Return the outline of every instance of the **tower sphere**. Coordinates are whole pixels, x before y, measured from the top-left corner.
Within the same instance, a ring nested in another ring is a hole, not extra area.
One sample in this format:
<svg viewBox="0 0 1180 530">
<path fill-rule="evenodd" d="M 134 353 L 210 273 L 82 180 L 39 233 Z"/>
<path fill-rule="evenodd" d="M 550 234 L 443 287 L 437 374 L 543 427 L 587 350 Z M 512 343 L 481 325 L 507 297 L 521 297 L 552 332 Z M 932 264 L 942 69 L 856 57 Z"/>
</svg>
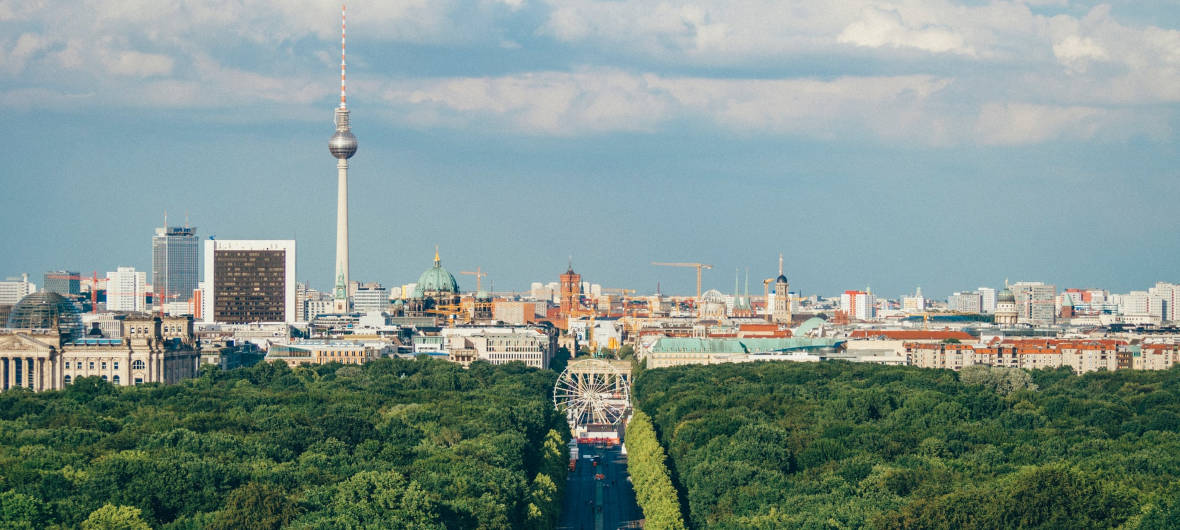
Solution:
<svg viewBox="0 0 1180 530">
<path fill-rule="evenodd" d="M 347 159 L 352 157 L 357 151 L 357 141 L 355 136 L 349 131 L 337 131 L 331 138 L 329 142 L 329 149 L 331 154 L 338 159 Z"/>
</svg>

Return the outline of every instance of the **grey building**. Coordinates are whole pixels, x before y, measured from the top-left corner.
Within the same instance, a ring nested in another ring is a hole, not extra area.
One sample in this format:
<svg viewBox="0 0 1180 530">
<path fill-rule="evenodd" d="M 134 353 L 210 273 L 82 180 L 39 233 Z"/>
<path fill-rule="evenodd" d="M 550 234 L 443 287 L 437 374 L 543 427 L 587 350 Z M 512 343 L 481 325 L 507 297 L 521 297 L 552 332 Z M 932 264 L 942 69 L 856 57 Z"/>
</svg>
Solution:
<svg viewBox="0 0 1180 530">
<path fill-rule="evenodd" d="M 194 290 L 198 288 L 200 266 L 199 243 L 196 236 L 196 227 L 164 227 L 156 228 L 152 241 L 152 285 L 155 303 L 169 303 L 188 302 L 192 297 Z"/>
<path fill-rule="evenodd" d="M 81 294 L 80 283 L 80 273 L 62 270 L 46 272 L 44 276 L 44 286 L 43 290 L 65 296 Z"/>
</svg>

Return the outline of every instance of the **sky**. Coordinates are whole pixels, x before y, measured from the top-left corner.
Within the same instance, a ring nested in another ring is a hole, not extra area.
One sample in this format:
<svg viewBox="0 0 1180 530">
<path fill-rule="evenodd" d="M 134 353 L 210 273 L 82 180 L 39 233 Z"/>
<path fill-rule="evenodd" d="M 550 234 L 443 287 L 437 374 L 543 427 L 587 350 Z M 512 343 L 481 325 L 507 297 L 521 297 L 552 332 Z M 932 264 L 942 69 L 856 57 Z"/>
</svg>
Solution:
<svg viewBox="0 0 1180 530">
<path fill-rule="evenodd" d="M 1180 2 L 795 1 L 389 0 L 348 4 L 348 100 L 359 148 L 350 168 L 351 277 L 395 286 L 414 281 L 431 263 L 435 246 L 463 289 L 474 289 L 474 277 L 458 273 L 483 268 L 496 290 L 526 290 L 532 281 L 556 281 L 570 259 L 584 280 L 639 292 L 694 293 L 694 270 L 651 266 L 652 261 L 707 262 L 704 286 L 732 292 L 735 271 L 749 269 L 751 293 L 776 272 L 780 252 L 794 291 L 825 296 L 868 286 L 879 296 L 900 296 L 921 286 L 927 297 L 1023 280 L 1125 292 L 1180 278 L 1180 147 Z M 327 149 L 338 92 L 340 5 L 331 2 L 210 0 L 0 0 L 0 277 L 58 269 L 105 272 L 126 265 L 150 272 L 150 238 L 156 226 L 192 223 L 202 239 L 297 239 L 297 278 L 327 290 L 334 276 L 336 170 Z"/>
</svg>

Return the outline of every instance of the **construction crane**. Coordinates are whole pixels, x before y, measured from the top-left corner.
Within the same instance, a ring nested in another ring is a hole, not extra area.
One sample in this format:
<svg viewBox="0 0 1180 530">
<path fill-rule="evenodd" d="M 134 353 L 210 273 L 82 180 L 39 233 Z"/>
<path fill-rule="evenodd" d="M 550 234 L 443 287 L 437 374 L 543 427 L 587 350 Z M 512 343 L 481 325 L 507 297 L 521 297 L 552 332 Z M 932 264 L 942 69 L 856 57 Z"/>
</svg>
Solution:
<svg viewBox="0 0 1180 530">
<path fill-rule="evenodd" d="M 713 265 L 698 263 L 676 262 L 652 262 L 652 265 L 659 266 L 684 267 L 695 267 L 697 272 L 696 295 L 696 299 L 699 300 L 701 296 L 702 278 L 702 269 L 712 269 Z"/>
<path fill-rule="evenodd" d="M 473 272 L 471 271 L 461 271 L 461 274 L 475 276 L 477 280 L 477 287 L 476 292 L 482 291 L 482 286 L 481 282 L 482 278 L 487 276 L 487 273 L 482 273 L 481 267 L 477 267 L 477 270 Z"/>
</svg>

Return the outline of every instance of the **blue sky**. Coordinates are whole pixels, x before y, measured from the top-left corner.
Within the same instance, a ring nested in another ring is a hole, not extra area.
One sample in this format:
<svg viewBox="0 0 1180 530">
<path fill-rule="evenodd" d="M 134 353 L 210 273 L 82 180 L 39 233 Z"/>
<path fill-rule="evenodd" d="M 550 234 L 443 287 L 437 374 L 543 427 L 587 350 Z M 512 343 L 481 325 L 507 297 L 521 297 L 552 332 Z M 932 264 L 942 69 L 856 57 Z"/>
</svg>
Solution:
<svg viewBox="0 0 1180 530">
<path fill-rule="evenodd" d="M 752 288 L 774 272 L 783 251 L 794 290 L 829 295 L 866 285 L 889 297 L 921 287 L 933 297 L 1011 279 L 1126 291 L 1177 278 L 1179 215 L 1180 8 L 1174 3 L 859 1 L 828 3 L 783 1 L 416 0 L 349 4 L 349 104 L 360 145 L 350 173 L 352 277 L 394 285 L 411 282 L 428 266 L 436 243 L 452 272 L 482 267 L 499 290 L 556 280 L 569 255 L 587 280 L 647 292 L 691 293 L 695 285 L 691 270 L 652 267 L 650 261 L 701 261 L 714 265 L 705 286 L 730 290 L 734 268 L 751 268 Z M 104 272 L 122 264 L 149 270 L 152 227 L 187 216 L 205 239 L 297 238 L 299 279 L 328 288 L 334 260 L 335 168 L 326 148 L 337 91 L 339 4 L 323 2 L 0 0 L 0 184 L 0 277 L 59 268 Z"/>
</svg>

